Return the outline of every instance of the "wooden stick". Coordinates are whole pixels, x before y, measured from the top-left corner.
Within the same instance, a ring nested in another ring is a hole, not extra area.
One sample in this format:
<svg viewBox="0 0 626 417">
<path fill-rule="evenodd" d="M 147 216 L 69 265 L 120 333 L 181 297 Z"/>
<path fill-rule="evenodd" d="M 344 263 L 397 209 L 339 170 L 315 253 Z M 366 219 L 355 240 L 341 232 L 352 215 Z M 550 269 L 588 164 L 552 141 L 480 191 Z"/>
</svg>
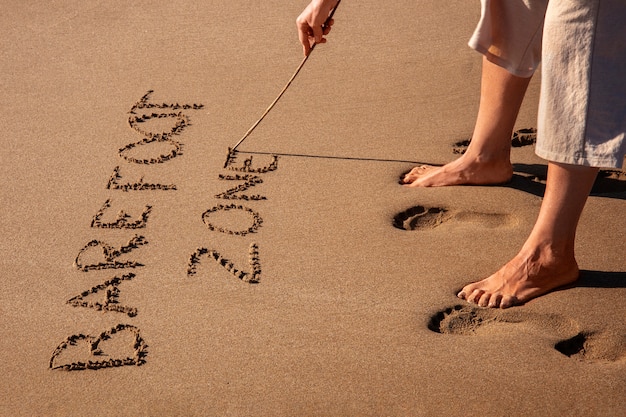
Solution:
<svg viewBox="0 0 626 417">
<path fill-rule="evenodd" d="M 309 54 L 305 56 L 287 83 L 272 103 L 268 107 L 260 118 L 253 124 L 239 141 L 231 148 L 229 148 L 229 155 L 233 154 L 238 146 L 252 133 L 261 122 L 273 108 L 283 95 L 294 80 L 308 59 L 308 58 L 316 46 L 315 42 L 311 47 Z M 341 0 L 339 0 L 334 8 L 329 15 L 324 24 L 322 31 L 326 28 L 333 16 L 338 7 Z"/>
</svg>

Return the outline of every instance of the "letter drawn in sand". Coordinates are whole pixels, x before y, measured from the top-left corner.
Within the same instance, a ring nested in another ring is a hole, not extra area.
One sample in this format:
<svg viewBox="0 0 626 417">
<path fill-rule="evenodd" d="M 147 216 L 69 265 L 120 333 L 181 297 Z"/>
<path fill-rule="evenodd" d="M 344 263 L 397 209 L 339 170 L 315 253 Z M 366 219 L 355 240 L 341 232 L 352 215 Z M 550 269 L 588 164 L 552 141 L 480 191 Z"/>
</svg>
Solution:
<svg viewBox="0 0 626 417">
<path fill-rule="evenodd" d="M 131 216 L 122 210 L 119 211 L 114 222 L 104 223 L 100 221 L 106 210 L 108 210 L 111 206 L 111 200 L 107 199 L 101 209 L 97 212 L 92 221 L 91 227 L 98 228 L 128 229 L 134 229 L 145 228 L 152 207 L 146 204 L 145 208 L 140 217 L 135 220 L 131 220 Z"/>
<path fill-rule="evenodd" d="M 120 324 L 96 336 L 78 334 L 67 337 L 64 341 L 59 344 L 52 354 L 49 364 L 49 369 L 70 371 L 91 369 L 92 370 L 133 365 L 140 366 L 144 364 L 148 346 L 142 337 L 138 328 L 134 326 L 125 324 Z"/>
<path fill-rule="evenodd" d="M 77 269 L 86 272 L 92 270 L 134 268 L 139 267 L 144 265 L 138 262 L 132 261 L 118 261 L 114 259 L 132 251 L 140 246 L 148 243 L 143 236 L 136 235 L 130 240 L 128 244 L 116 249 L 104 242 L 97 240 L 93 240 L 88 243 L 81 249 L 75 260 L 74 265 Z M 104 262 L 100 262 L 85 264 L 82 262 L 84 257 L 88 256 L 88 252 L 96 251 L 96 248 L 101 248 L 98 257 L 103 257 Z"/>
<path fill-rule="evenodd" d="M 219 252 L 205 248 L 198 248 L 190 257 L 187 271 L 187 275 L 191 276 L 196 274 L 197 266 L 199 264 L 202 257 L 208 257 L 212 259 L 237 278 L 248 283 L 256 283 L 260 282 L 261 268 L 258 247 L 257 243 L 251 243 L 249 249 L 249 262 L 250 272 L 246 272 L 235 268 L 234 263 L 223 257 Z"/>
<path fill-rule="evenodd" d="M 171 137 L 174 135 L 179 135 L 189 124 L 188 117 L 180 112 L 177 113 L 153 113 L 149 115 L 136 116 L 129 118 L 129 123 L 131 127 L 146 137 L 143 140 L 129 144 L 117 151 L 121 157 L 132 163 L 143 164 L 153 164 L 166 162 L 182 154 L 182 144 Z M 139 129 L 138 124 L 153 119 L 164 119 L 173 117 L 176 121 L 173 127 L 168 131 L 164 131 L 156 133 Z M 133 153 L 143 152 L 152 152 L 152 155 L 141 158 L 137 156 L 133 156 Z"/>
<path fill-rule="evenodd" d="M 186 127 L 190 125 L 188 117 L 181 112 L 171 112 L 167 113 L 156 113 L 146 114 L 139 116 L 133 116 L 129 117 L 129 126 L 148 139 L 158 137 L 163 140 L 167 140 L 172 136 L 181 134 Z M 161 120 L 169 118 L 174 119 L 174 123 L 170 129 L 163 129 L 164 126 L 161 126 L 162 131 L 153 131 L 143 130 L 139 125 L 154 120 Z"/>
<path fill-rule="evenodd" d="M 205 107 L 201 104 L 189 104 L 169 103 L 147 103 L 154 90 L 148 90 L 146 94 L 139 99 L 131 108 L 129 112 L 131 114 L 137 114 L 137 109 L 164 109 L 179 110 L 181 109 L 186 110 L 190 109 L 195 110 L 199 110 Z M 133 125 L 130 122 L 131 117 L 129 119 L 129 124 Z"/>
<path fill-rule="evenodd" d="M 149 183 L 145 182 L 143 176 L 137 181 L 133 183 L 129 182 L 125 184 L 119 184 L 122 177 L 120 173 L 120 168 L 118 165 L 114 170 L 114 171 L 108 183 L 106 188 L 109 189 L 121 190 L 126 192 L 131 190 L 135 191 L 156 190 L 164 190 L 164 191 L 177 189 L 176 185 L 172 184 Z"/>
<path fill-rule="evenodd" d="M 219 174 L 219 180 L 238 181 L 243 181 L 245 182 L 216 195 L 215 198 L 228 199 L 255 200 L 266 200 L 267 198 L 258 194 L 249 196 L 241 193 L 263 182 L 263 181 L 259 176 L 250 174 L 242 175 L 237 174 L 233 175 L 227 175 Z"/>
<path fill-rule="evenodd" d="M 119 150 L 119 155 L 127 161 L 131 163 L 142 164 L 154 164 L 166 162 L 178 156 L 182 155 L 182 144 L 168 136 L 160 135 L 155 135 L 140 141 L 129 144 Z M 138 156 L 132 156 L 134 150 L 136 154 L 140 151 L 148 152 L 152 152 L 155 154 L 142 158 Z"/>
<path fill-rule="evenodd" d="M 272 159 L 269 164 L 261 167 L 254 168 L 252 163 L 254 158 L 251 156 L 243 161 L 242 166 L 238 167 L 232 166 L 237 159 L 238 151 L 234 151 L 230 148 L 229 148 L 226 160 L 223 168 L 233 171 L 253 173 L 265 173 L 269 172 L 274 171 L 278 168 L 278 155 L 271 155 Z"/>
<path fill-rule="evenodd" d="M 259 228 L 262 223 L 262 219 L 258 213 L 251 209 L 240 205 L 230 204 L 232 205 L 219 205 L 212 208 L 203 213 L 202 217 L 203 221 L 209 230 L 229 234 L 244 236 L 249 233 L 253 233 Z M 252 219 L 252 224 L 247 228 L 239 230 L 233 230 L 226 227 L 218 226 L 215 225 L 210 218 L 218 213 L 229 211 L 237 211 L 245 213 Z"/>
<path fill-rule="evenodd" d="M 200 104 L 190 104 L 168 103 L 156 104 L 147 102 L 154 90 L 149 90 L 139 101 L 132 106 L 128 122 L 132 129 L 144 136 L 143 140 L 129 144 L 119 150 L 119 155 L 130 163 L 145 164 L 156 164 L 168 161 L 182 154 L 182 143 L 173 139 L 174 135 L 180 135 L 186 127 L 190 125 L 188 116 L 181 111 L 189 109 L 198 110 L 204 107 Z M 141 109 L 151 109 L 152 113 L 138 115 L 137 111 Z M 150 156 L 140 157 L 135 154 L 148 151 Z M 145 124 L 151 125 L 153 129 L 143 128 Z M 161 112 L 154 111 L 160 108 Z"/>
<path fill-rule="evenodd" d="M 119 286 L 123 281 L 127 281 L 134 278 L 135 274 L 131 273 L 120 276 L 116 276 L 68 300 L 67 304 L 77 307 L 93 308 L 100 311 L 107 311 L 118 312 L 126 314 L 130 317 L 137 316 L 137 308 L 120 305 L 118 301 L 120 291 Z M 92 301 L 86 298 L 93 298 L 92 295 L 99 293 L 102 297 L 96 301 Z"/>
</svg>

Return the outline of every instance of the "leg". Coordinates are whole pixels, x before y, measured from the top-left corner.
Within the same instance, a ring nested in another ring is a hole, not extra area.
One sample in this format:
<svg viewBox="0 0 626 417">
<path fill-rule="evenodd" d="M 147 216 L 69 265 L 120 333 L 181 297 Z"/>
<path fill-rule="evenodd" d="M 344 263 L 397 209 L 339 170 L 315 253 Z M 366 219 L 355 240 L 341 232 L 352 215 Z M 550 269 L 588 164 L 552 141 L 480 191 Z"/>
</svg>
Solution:
<svg viewBox="0 0 626 417">
<path fill-rule="evenodd" d="M 550 162 L 548 168 L 548 179 L 544 198 L 537 221 L 528 239 L 517 256 L 494 274 L 484 280 L 464 286 L 458 297 L 485 307 L 497 307 L 506 308 L 529 300 L 544 294 L 558 287 L 569 284 L 577 280 L 579 271 L 574 255 L 574 242 L 578 221 L 598 171 L 596 168 Z"/>
<path fill-rule="evenodd" d="M 515 122 L 530 79 L 516 76 L 484 58 L 481 82 L 481 94 L 479 110 L 472 139 L 466 152 L 458 159 L 442 167 L 421 166 L 415 168 L 403 178 L 403 183 L 409 186 L 416 187 L 459 185 L 476 185 L 497 184 L 509 181 L 513 172 L 510 160 L 511 137 Z"/>
</svg>

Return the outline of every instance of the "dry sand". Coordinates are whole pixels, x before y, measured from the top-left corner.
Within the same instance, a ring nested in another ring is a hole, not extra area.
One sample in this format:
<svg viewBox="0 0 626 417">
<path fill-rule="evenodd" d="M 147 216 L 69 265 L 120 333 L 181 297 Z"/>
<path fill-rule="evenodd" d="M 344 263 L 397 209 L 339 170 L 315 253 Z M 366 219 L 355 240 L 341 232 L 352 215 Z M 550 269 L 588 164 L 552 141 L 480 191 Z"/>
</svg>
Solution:
<svg viewBox="0 0 626 417">
<path fill-rule="evenodd" d="M 482 310 L 462 303 L 453 295 L 463 284 L 490 274 L 515 254 L 533 225 L 541 200 L 546 163 L 533 155 L 532 145 L 513 149 L 516 177 L 504 187 L 459 187 L 413 190 L 398 186 L 398 177 L 418 162 L 443 163 L 453 159 L 455 143 L 470 136 L 477 107 L 480 58 L 465 45 L 478 16 L 478 4 L 464 1 L 342 2 L 329 43 L 317 48 L 292 87 L 224 169 L 228 150 L 272 101 L 302 59 L 293 21 L 307 1 L 196 1 L 142 2 L 82 0 L 10 2 L 0 17 L 3 45 L 0 63 L 2 139 L 0 343 L 0 416 L 474 416 L 619 416 L 626 412 L 626 333 L 625 180 L 605 178 L 587 204 L 579 229 L 577 253 L 583 272 L 580 284 L 506 311 Z M 534 127 L 539 84 L 532 82 L 517 128 Z"/>
</svg>

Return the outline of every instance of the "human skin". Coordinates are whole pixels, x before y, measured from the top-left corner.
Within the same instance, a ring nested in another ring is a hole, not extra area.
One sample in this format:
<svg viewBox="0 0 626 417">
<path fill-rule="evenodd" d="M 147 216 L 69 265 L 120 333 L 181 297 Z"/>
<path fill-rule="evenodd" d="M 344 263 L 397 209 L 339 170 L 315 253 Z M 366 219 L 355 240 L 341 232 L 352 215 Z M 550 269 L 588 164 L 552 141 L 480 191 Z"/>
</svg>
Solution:
<svg viewBox="0 0 626 417">
<path fill-rule="evenodd" d="M 483 307 L 495 307 L 506 308 L 529 301 L 554 289 L 575 282 L 578 278 L 579 272 L 574 253 L 574 243 L 577 224 L 598 171 L 596 168 L 549 162 L 546 190 L 538 218 L 531 234 L 518 254 L 494 274 L 480 281 L 467 285 L 459 292 L 458 297 Z M 405 176 L 403 181 L 407 187 L 429 187 L 433 186 L 501 184 L 510 180 L 513 171 L 510 160 L 511 134 L 530 78 L 517 77 L 484 58 L 481 82 L 481 96 L 478 115 L 472 139 L 465 154 L 456 160 L 442 167 L 422 166 L 415 168 Z"/>
<path fill-rule="evenodd" d="M 334 21 L 331 19 L 325 27 L 324 24 L 332 10 L 337 4 L 338 0 L 313 0 L 303 11 L 296 20 L 296 24 L 298 29 L 299 40 L 302 45 L 304 55 L 308 56 L 314 44 L 325 43 L 326 39 L 324 38 L 330 31 Z"/>
<path fill-rule="evenodd" d="M 546 189 L 538 217 L 530 235 L 518 254 L 495 273 L 484 279 L 467 285 L 456 295 L 460 298 L 483 307 L 506 308 L 526 302 L 562 286 L 573 283 L 578 279 L 579 271 L 574 252 L 575 235 L 579 219 L 598 172 L 598 168 L 549 162 Z M 424 187 L 462 185 L 485 185 L 500 184 L 510 180 L 513 173 L 510 157 L 512 131 L 530 79 L 515 76 L 504 69 L 483 58 L 480 105 L 472 138 L 467 150 L 460 158 L 441 167 L 421 166 L 415 168 L 405 175 L 402 182 L 408 187 Z M 324 42 L 322 24 L 336 3 L 334 0 L 313 0 L 297 19 L 299 34 L 305 55 L 309 53 L 312 43 Z"/>
<path fill-rule="evenodd" d="M 549 162 L 546 189 L 539 215 L 531 234 L 518 254 L 494 274 L 480 281 L 467 285 L 458 293 L 458 297 L 482 307 L 495 307 L 506 308 L 529 301 L 554 289 L 575 282 L 578 278 L 579 272 L 574 253 L 574 244 L 577 225 L 588 195 L 598 172 L 597 168 Z M 517 115 L 530 79 L 517 77 L 484 58 L 481 85 L 481 96 L 478 115 L 472 139 L 465 154 L 456 160 L 442 167 L 422 166 L 415 168 L 405 176 L 403 181 L 407 187 L 429 187 L 433 186 L 501 184 L 510 180 L 513 171 L 510 159 L 511 135 Z"/>
<path fill-rule="evenodd" d="M 458 297 L 483 307 L 495 307 L 506 308 L 523 303 L 557 288 L 573 283 L 578 279 L 579 271 L 574 252 L 575 236 L 579 219 L 598 172 L 598 168 L 549 162 L 546 189 L 538 217 L 529 237 L 518 254 L 510 261 L 494 274 L 480 281 L 467 285 L 459 292 Z"/>
<path fill-rule="evenodd" d="M 479 109 L 472 137 L 467 150 L 460 158 L 441 167 L 421 165 L 412 169 L 403 179 L 403 183 L 409 187 L 425 187 L 459 185 L 480 185 L 501 184 L 509 181 L 514 173 L 510 160 L 511 137 L 516 119 L 531 78 L 517 77 L 483 57 L 481 80 L 481 91 Z"/>
</svg>

